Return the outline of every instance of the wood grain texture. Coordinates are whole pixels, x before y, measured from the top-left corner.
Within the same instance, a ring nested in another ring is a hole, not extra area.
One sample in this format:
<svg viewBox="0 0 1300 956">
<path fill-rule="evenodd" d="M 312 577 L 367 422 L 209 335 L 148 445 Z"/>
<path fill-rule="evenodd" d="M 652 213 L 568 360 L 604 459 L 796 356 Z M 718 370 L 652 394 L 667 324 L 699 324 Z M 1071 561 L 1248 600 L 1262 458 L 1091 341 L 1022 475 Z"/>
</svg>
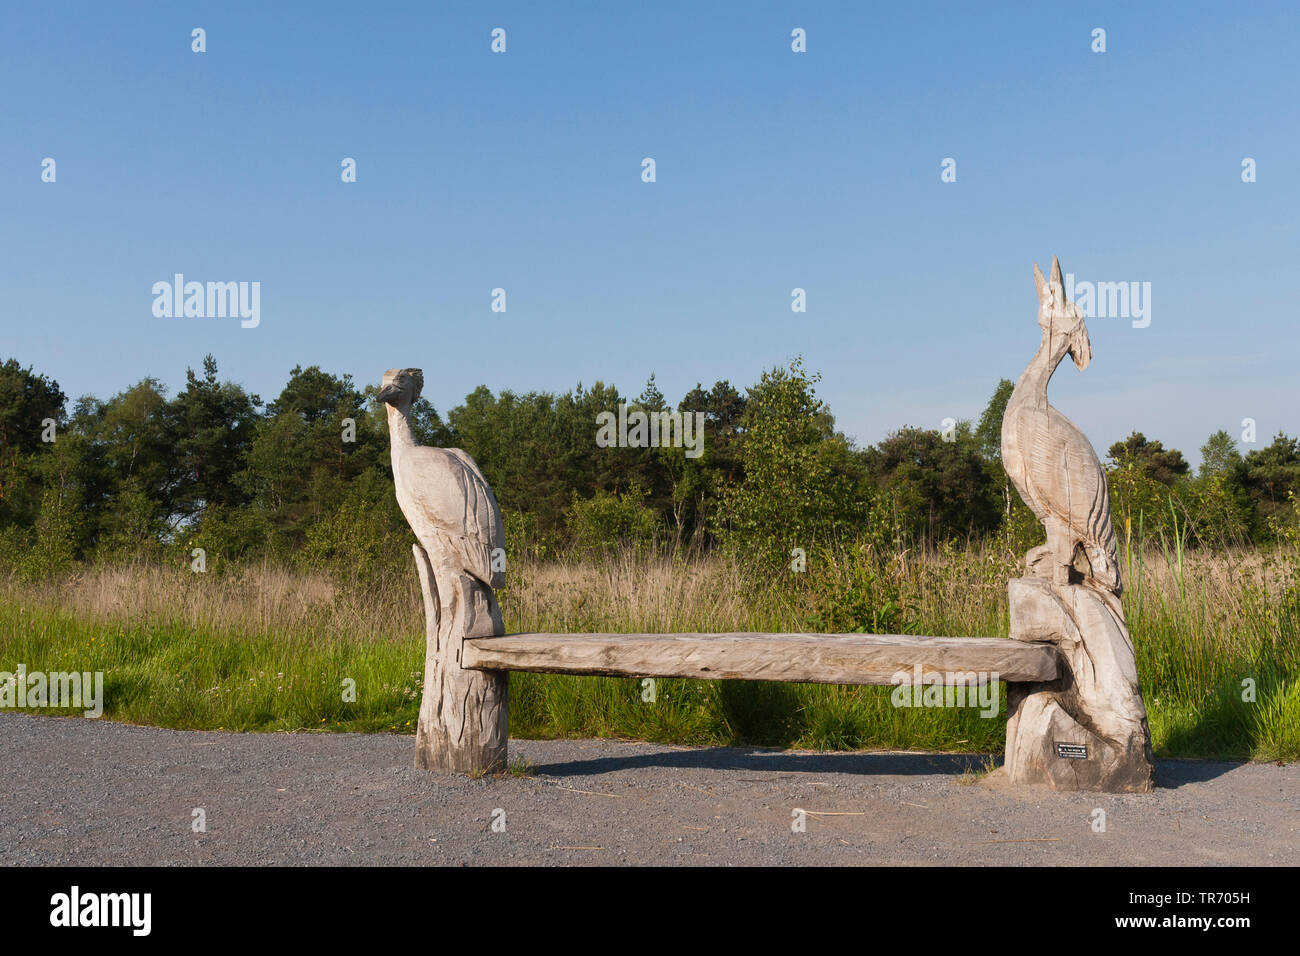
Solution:
<svg viewBox="0 0 1300 956">
<path fill-rule="evenodd" d="M 467 668 L 613 676 L 670 677 L 848 684 L 891 684 L 899 671 L 911 674 L 918 663 L 925 673 L 996 673 L 1000 681 L 1049 681 L 1058 677 L 1059 659 L 1054 647 L 998 638 L 958 638 L 849 634 L 689 633 L 679 634 L 595 634 L 530 633 L 465 640 L 461 663 Z"/>
<path fill-rule="evenodd" d="M 426 620 L 426 650 L 423 693 L 417 724 L 415 766 L 427 770 L 479 773 L 505 768 L 507 753 L 508 686 L 505 674 L 466 669 L 462 664 L 462 641 L 467 637 L 498 635 L 505 632 L 493 589 L 505 583 L 494 553 L 505 554 L 503 525 L 495 497 L 474 460 L 461 450 L 420 446 L 415 440 L 409 420 L 412 406 L 419 397 L 424 378 L 420 369 L 408 368 L 387 371 L 375 399 L 386 403 L 396 499 L 419 543 L 412 546 L 423 597 Z"/>
<path fill-rule="evenodd" d="M 1020 378 L 1006 406 L 1001 429 L 1002 462 L 1007 475 L 1027 505 L 1044 524 L 1048 542 L 1030 551 L 1026 561 L 1029 570 L 1063 587 L 1082 574 L 1084 583 L 1118 597 L 1122 590 L 1105 473 L 1091 444 L 1078 428 L 1048 402 L 1047 385 L 1064 356 L 1070 355 L 1081 371 L 1091 362 L 1091 348 L 1082 310 L 1066 298 L 1059 261 L 1054 257 L 1049 282 L 1034 265 L 1039 304 L 1040 347 Z"/>
<path fill-rule="evenodd" d="M 423 693 L 417 724 L 415 767 L 427 770 L 468 773 L 482 773 L 505 768 L 507 761 L 508 683 L 505 673 L 471 670 L 463 666 L 464 637 L 502 634 L 504 629 L 493 591 L 476 578 L 449 565 L 433 566 L 427 553 L 418 545 L 413 545 L 425 605 L 427 635 Z"/>
<path fill-rule="evenodd" d="M 1133 646 L 1122 615 L 1111 606 L 1111 598 L 1085 585 L 1059 586 L 1040 578 L 1028 577 L 1009 582 L 1011 631 L 1015 639 L 1055 643 L 1066 665 L 1058 681 L 1009 686 L 1005 772 L 1012 783 L 1046 784 L 1054 789 L 1114 792 L 1148 792 L 1154 787 L 1154 766 L 1150 733 L 1135 662 Z M 1057 747 L 1062 744 L 1075 747 L 1081 756 L 1062 756 Z"/>
<path fill-rule="evenodd" d="M 1122 586 L 1105 473 L 1091 444 L 1079 429 L 1047 401 L 1047 384 L 1067 353 L 1081 371 L 1091 361 L 1091 347 L 1082 310 L 1067 298 L 1060 263 L 1054 256 L 1049 280 L 1034 265 L 1041 343 L 1010 397 L 1002 421 L 1002 460 L 1007 476 L 1044 526 L 1048 541 L 1026 554 L 1027 577 L 1009 582 L 1011 637 L 1021 640 L 1053 643 L 1063 655 L 1060 680 L 1009 687 L 1005 772 L 1013 783 L 1044 783 L 1056 789 L 1146 793 L 1155 785 L 1150 733 L 1136 668 L 1135 654 L 1121 602 Z"/>
<path fill-rule="evenodd" d="M 384 374 L 382 387 L 375 397 L 386 404 L 395 495 L 406 520 L 435 567 L 441 564 L 454 565 L 494 589 L 505 584 L 503 565 L 493 560 L 494 551 L 504 555 L 505 539 L 502 519 L 494 494 L 473 458 L 461 449 L 423 446 L 416 442 L 409 419 L 412 403 L 419 398 L 423 379 L 420 369 L 391 369 Z"/>
</svg>

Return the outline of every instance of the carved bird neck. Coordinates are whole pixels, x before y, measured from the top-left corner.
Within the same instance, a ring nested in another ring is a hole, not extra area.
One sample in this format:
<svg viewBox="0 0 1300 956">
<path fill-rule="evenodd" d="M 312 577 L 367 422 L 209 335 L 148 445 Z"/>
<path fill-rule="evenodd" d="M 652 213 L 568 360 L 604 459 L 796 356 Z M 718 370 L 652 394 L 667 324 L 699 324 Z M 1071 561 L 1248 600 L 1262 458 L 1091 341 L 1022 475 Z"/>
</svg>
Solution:
<svg viewBox="0 0 1300 956">
<path fill-rule="evenodd" d="M 1069 337 L 1062 333 L 1044 329 L 1039 349 L 1023 373 L 1014 391 L 1012 402 L 1047 405 L 1047 384 L 1057 368 L 1068 352 L 1069 348 Z"/>
<path fill-rule="evenodd" d="M 409 421 L 409 415 L 410 405 L 409 401 L 402 401 L 397 404 L 387 404 L 387 418 L 390 441 L 392 464 L 396 474 L 400 454 L 406 450 L 417 446 Z"/>
</svg>

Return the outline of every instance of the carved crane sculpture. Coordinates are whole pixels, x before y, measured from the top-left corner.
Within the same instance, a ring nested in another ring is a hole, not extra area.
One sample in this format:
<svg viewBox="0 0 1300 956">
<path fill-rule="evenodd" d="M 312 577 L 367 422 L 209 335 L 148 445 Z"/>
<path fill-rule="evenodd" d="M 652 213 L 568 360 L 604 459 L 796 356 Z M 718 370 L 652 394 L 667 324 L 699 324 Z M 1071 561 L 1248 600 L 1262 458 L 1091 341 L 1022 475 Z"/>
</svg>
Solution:
<svg viewBox="0 0 1300 956">
<path fill-rule="evenodd" d="M 1057 585 L 1072 583 L 1072 579 L 1102 592 L 1110 606 L 1120 615 L 1118 597 L 1122 590 L 1105 474 L 1091 444 L 1076 426 L 1048 403 L 1046 388 L 1049 380 L 1067 352 L 1081 371 L 1091 360 L 1091 348 L 1082 310 L 1066 299 L 1059 262 L 1054 256 L 1049 284 L 1036 263 L 1034 269 L 1039 301 L 1038 322 L 1042 329 L 1041 346 L 1018 381 L 1004 413 L 1001 439 L 1002 457 L 1005 471 L 1027 505 L 1045 525 L 1048 543 L 1029 551 L 1025 561 L 1030 572 L 1048 577 Z M 1040 565 L 1050 561 L 1050 571 Z"/>
<path fill-rule="evenodd" d="M 375 399 L 386 403 L 396 499 L 419 543 L 413 547 L 425 604 L 427 643 L 423 695 L 417 730 L 416 765 L 424 769 L 475 772 L 497 769 L 504 761 L 506 742 L 506 683 L 503 675 L 463 669 L 460 664 L 461 642 L 465 637 L 488 636 L 505 632 L 492 588 L 504 586 L 504 527 L 494 494 L 471 456 L 460 450 L 417 445 L 410 425 L 410 409 L 419 396 L 424 381 L 419 368 L 387 370 Z"/>
<path fill-rule="evenodd" d="M 420 369 L 394 369 L 386 372 L 376 400 L 386 403 L 396 497 L 404 516 L 436 567 L 449 563 L 493 588 L 504 585 L 504 572 L 493 570 L 493 550 L 504 548 L 504 531 L 497 501 L 473 458 L 463 451 L 417 445 L 409 421 L 411 406 L 420 394 L 424 380 Z"/>
</svg>

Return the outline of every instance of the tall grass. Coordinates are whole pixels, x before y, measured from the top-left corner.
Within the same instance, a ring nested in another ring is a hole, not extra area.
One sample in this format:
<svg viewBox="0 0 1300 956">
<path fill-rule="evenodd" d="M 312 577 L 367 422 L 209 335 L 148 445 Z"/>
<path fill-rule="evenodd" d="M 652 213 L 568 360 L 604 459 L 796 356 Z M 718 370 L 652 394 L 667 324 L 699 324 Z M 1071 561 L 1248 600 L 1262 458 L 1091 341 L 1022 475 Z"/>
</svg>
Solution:
<svg viewBox="0 0 1300 956">
<path fill-rule="evenodd" d="M 257 564 L 217 576 L 142 564 L 92 568 L 36 585 L 0 578 L 0 669 L 104 671 L 106 716 L 175 728 L 412 731 L 418 706 L 423 649 L 423 612 L 414 573 L 358 582 L 340 576 Z M 686 559 L 628 551 L 586 560 L 514 559 L 500 595 L 509 631 L 563 632 L 814 631 L 1006 636 L 1008 630 L 1006 581 L 1022 573 L 1019 557 L 990 547 L 888 555 L 863 546 L 809 554 L 806 573 L 765 569 L 728 554 Z M 1294 548 L 1210 554 L 1184 551 L 1176 539 L 1126 548 L 1126 608 L 1158 754 L 1293 759 L 1300 757 L 1300 558 Z M 691 744 L 762 744 L 831 749 L 864 747 L 997 751 L 1003 744 L 1003 718 L 983 719 L 974 708 L 903 709 L 890 706 L 889 688 L 658 680 L 651 703 L 637 679 L 511 674 L 511 732 L 518 736 L 612 736 Z M 345 700 L 346 681 L 356 682 L 356 701 Z"/>
</svg>

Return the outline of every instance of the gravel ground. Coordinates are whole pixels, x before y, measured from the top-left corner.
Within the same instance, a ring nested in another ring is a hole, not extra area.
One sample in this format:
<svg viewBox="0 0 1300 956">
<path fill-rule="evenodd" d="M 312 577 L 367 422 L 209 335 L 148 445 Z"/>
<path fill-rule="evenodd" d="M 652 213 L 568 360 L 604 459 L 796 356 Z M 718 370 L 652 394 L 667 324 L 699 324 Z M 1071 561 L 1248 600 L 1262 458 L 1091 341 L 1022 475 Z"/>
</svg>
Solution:
<svg viewBox="0 0 1300 956">
<path fill-rule="evenodd" d="M 1300 864 L 1300 767 L 1165 759 L 1158 764 L 1159 791 L 1151 795 L 1058 794 L 1044 789 L 1008 788 L 997 773 L 972 779 L 981 758 L 938 754 L 863 752 L 830 754 L 745 748 L 690 748 L 603 740 L 511 741 L 512 760 L 530 763 L 531 775 L 494 775 L 475 780 L 413 770 L 412 736 L 182 732 L 94 720 L 0 714 L 0 865 L 641 864 L 1066 864 L 1171 865 Z M 793 809 L 806 810 L 806 832 L 792 832 Z M 192 832 L 194 808 L 205 810 L 207 831 Z M 1093 832 L 1096 808 L 1105 810 L 1105 833 Z"/>
</svg>

